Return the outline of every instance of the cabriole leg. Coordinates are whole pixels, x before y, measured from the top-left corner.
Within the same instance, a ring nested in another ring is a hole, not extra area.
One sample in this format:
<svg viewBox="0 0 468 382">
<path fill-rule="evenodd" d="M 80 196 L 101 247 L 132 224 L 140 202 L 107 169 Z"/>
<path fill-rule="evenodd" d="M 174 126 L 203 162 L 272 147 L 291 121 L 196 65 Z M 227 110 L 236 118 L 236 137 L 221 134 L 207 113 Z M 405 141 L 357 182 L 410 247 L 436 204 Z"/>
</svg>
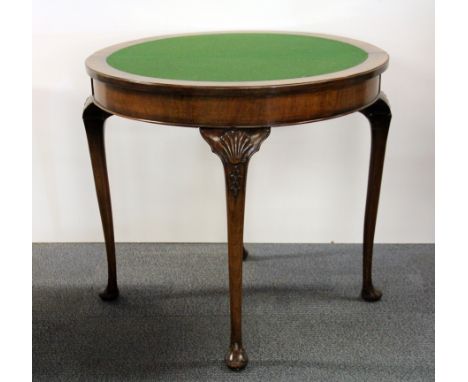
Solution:
<svg viewBox="0 0 468 382">
<path fill-rule="evenodd" d="M 382 294 L 380 290 L 374 288 L 372 281 L 372 261 L 375 229 L 384 162 L 387 137 L 392 116 L 388 102 L 383 92 L 378 99 L 371 105 L 360 111 L 370 121 L 371 133 L 371 150 L 368 183 L 364 228 L 363 257 L 363 282 L 361 296 L 365 301 L 372 302 L 380 300 Z"/>
<path fill-rule="evenodd" d="M 233 370 L 240 370 L 246 367 L 248 360 L 247 355 L 243 347 L 241 325 L 242 317 L 241 313 L 242 301 L 242 266 L 246 251 L 243 246 L 243 234 L 246 180 L 249 160 L 253 154 L 259 150 L 261 143 L 269 136 L 270 128 L 234 129 L 222 129 L 200 128 L 201 134 L 211 147 L 212 151 L 219 156 L 224 166 L 226 190 L 227 208 L 229 278 L 231 329 L 230 349 L 226 357 L 226 365 Z"/>
<path fill-rule="evenodd" d="M 89 97 L 85 104 L 83 112 L 83 119 L 87 136 L 97 196 L 103 229 L 106 247 L 108 270 L 108 281 L 106 289 L 98 295 L 104 300 L 113 300 L 117 298 L 119 294 L 117 283 L 116 267 L 115 248 L 110 194 L 106 162 L 104 130 L 106 119 L 112 115 L 96 106 L 92 97 Z"/>
</svg>

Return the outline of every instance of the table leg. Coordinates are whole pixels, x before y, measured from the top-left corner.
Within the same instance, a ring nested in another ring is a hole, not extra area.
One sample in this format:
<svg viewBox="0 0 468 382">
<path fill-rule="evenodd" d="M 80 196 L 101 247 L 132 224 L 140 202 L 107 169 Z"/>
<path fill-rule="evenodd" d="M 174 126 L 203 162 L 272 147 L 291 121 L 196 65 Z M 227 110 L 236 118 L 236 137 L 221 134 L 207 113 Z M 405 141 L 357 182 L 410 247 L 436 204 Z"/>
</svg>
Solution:
<svg viewBox="0 0 468 382">
<path fill-rule="evenodd" d="M 259 150 L 261 144 L 268 136 L 271 128 L 233 129 L 222 129 L 200 128 L 201 134 L 211 147 L 212 151 L 219 156 L 224 166 L 227 204 L 228 248 L 230 304 L 231 326 L 231 338 L 229 352 L 226 357 L 226 365 L 233 370 L 241 370 L 247 365 L 248 359 L 242 343 L 241 323 L 242 319 L 241 311 L 242 301 L 242 261 L 245 254 L 243 244 L 243 232 L 246 182 L 248 164 L 252 155 Z"/>
<path fill-rule="evenodd" d="M 105 144 L 104 129 L 106 119 L 112 115 L 98 107 L 94 102 L 92 97 L 89 97 L 85 104 L 83 112 L 83 119 L 87 136 L 97 196 L 105 239 L 108 269 L 108 283 L 106 289 L 98 295 L 104 300 L 112 300 L 117 298 L 119 294 L 117 283 L 115 249 L 113 226 L 111 203 L 105 152 Z"/>
<path fill-rule="evenodd" d="M 380 300 L 382 294 L 380 290 L 374 288 L 372 281 L 372 260 L 375 229 L 384 161 L 387 137 L 392 116 L 388 101 L 382 92 L 380 97 L 371 105 L 360 111 L 370 122 L 371 130 L 371 149 L 367 196 L 364 227 L 363 262 L 363 283 L 361 296 L 365 301 L 372 302 Z"/>
</svg>

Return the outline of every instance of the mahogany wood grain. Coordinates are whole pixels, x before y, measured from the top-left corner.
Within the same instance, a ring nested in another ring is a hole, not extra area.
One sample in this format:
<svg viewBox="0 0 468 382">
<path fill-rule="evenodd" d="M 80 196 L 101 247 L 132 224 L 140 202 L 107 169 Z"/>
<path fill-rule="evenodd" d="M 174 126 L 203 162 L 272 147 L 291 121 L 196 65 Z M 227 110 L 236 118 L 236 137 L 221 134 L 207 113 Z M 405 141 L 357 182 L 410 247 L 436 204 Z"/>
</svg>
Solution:
<svg viewBox="0 0 468 382">
<path fill-rule="evenodd" d="M 231 325 L 231 342 L 229 351 L 226 357 L 226 362 L 229 368 L 236 370 L 244 369 L 247 364 L 248 358 L 242 344 L 241 313 L 242 307 L 242 261 L 245 254 L 243 243 L 245 196 L 248 164 L 252 155 L 259 150 L 260 146 L 270 133 L 270 128 L 246 129 L 213 129 L 201 128 L 200 131 L 202 136 L 208 143 L 215 154 L 219 156 L 224 166 L 227 204 L 228 250 L 229 278 Z"/>
<path fill-rule="evenodd" d="M 107 300 L 118 298 L 117 277 L 111 203 L 105 153 L 104 132 L 106 119 L 113 114 L 128 118 L 151 122 L 200 128 L 201 134 L 221 160 L 224 167 L 226 191 L 231 334 L 230 347 L 226 359 L 227 366 L 236 371 L 246 367 L 248 360 L 242 341 L 242 260 L 249 256 L 243 245 L 243 236 L 246 180 L 249 160 L 268 136 L 272 126 L 291 125 L 321 120 L 359 111 L 368 119 L 371 129 L 371 151 L 364 228 L 362 298 L 367 301 L 378 301 L 383 294 L 372 284 L 372 260 L 375 229 L 387 138 L 392 113 L 385 97 L 380 91 L 381 75 L 388 65 L 388 55 L 377 47 L 358 41 L 332 36 L 316 35 L 323 37 L 330 37 L 356 45 L 368 52 L 368 59 L 361 64 L 343 71 L 318 76 L 285 80 L 250 82 L 202 82 L 167 80 L 134 75 L 111 68 L 106 62 L 106 57 L 116 50 L 136 42 L 125 43 L 104 49 L 92 55 L 86 62 L 87 71 L 91 77 L 92 95 L 85 105 L 83 116 L 89 147 L 97 195 L 106 245 L 108 268 L 108 285 L 100 297 Z"/>
<path fill-rule="evenodd" d="M 136 90 L 151 91 L 157 90 L 159 92 L 168 94 L 205 95 L 222 95 L 229 91 L 244 95 L 253 93 L 266 96 L 274 89 L 280 92 L 293 90 L 304 86 L 313 87 L 321 86 L 326 87 L 335 86 L 339 83 L 347 82 L 374 77 L 384 72 L 388 65 L 389 57 L 385 51 L 369 43 L 345 37 L 325 34 L 298 32 L 254 31 L 261 33 L 277 33 L 329 39 L 352 45 L 359 48 L 367 53 L 367 59 L 358 65 L 336 72 L 331 72 L 318 75 L 284 79 L 252 81 L 200 81 L 160 78 L 144 76 L 119 70 L 108 64 L 107 58 L 117 51 L 134 45 L 146 42 L 176 37 L 186 37 L 193 34 L 186 34 L 158 36 L 120 43 L 101 49 L 88 57 L 85 64 L 88 74 L 93 78 L 122 87 L 129 87 Z M 218 32 L 209 32 L 205 33 L 195 33 L 196 35 L 205 34 L 218 34 Z M 247 31 L 233 33 L 253 33 Z"/>
<path fill-rule="evenodd" d="M 228 89 L 222 95 L 200 94 L 178 94 L 178 92 L 167 94 L 156 89 L 152 91 L 143 91 L 130 88 L 125 88 L 97 80 L 93 80 L 95 102 L 102 108 L 114 114 L 150 122 L 193 127 L 252 127 L 273 126 L 301 124 L 346 114 L 357 110 L 374 102 L 380 91 L 380 76 L 339 84 L 327 87 L 319 86 L 304 86 L 291 89 L 279 88 L 269 90 L 268 95 L 261 93 L 255 95 L 255 91 L 238 93 L 235 89 Z"/>
<path fill-rule="evenodd" d="M 361 295 L 364 300 L 370 302 L 381 300 L 382 292 L 374 287 L 372 281 L 372 262 L 375 230 L 380 192 L 384 162 L 387 138 L 392 115 L 388 102 L 384 94 L 381 94 L 378 100 L 368 107 L 360 111 L 369 120 L 371 129 L 371 151 L 368 181 L 367 199 L 366 203 L 364 229 L 363 260 L 363 282 Z"/>
<path fill-rule="evenodd" d="M 228 82 L 175 80 L 141 76 L 115 69 L 107 63 L 107 57 L 117 50 L 146 41 L 176 36 L 161 36 L 118 44 L 101 50 L 93 54 L 86 61 L 86 68 L 93 81 L 93 94 L 95 102 L 102 108 L 113 114 L 150 122 L 195 127 L 214 128 L 279 126 L 305 123 L 338 116 L 355 111 L 369 105 L 377 98 L 380 91 L 380 74 L 387 68 L 389 59 L 388 54 L 379 48 L 367 43 L 342 37 L 307 33 L 285 32 L 289 34 L 306 35 L 331 39 L 355 45 L 367 53 L 367 59 L 359 65 L 343 70 L 314 76 L 279 80 Z"/>
<path fill-rule="evenodd" d="M 105 122 L 111 115 L 94 104 L 92 97 L 88 97 L 83 112 L 83 119 L 87 136 L 96 190 L 104 234 L 106 247 L 108 270 L 108 281 L 107 286 L 100 296 L 103 300 L 112 300 L 117 298 L 119 294 L 117 283 L 116 261 L 111 202 L 110 193 L 107 170 L 105 150 L 105 139 L 104 135 L 105 127 Z"/>
</svg>

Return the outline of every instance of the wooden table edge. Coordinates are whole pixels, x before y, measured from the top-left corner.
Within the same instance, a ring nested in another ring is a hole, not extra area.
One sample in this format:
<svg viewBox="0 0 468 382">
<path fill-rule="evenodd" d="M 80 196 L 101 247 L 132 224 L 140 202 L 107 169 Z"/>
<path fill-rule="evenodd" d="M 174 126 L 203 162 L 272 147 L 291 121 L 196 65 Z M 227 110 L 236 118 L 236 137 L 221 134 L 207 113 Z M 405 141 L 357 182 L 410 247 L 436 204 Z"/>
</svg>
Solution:
<svg viewBox="0 0 468 382">
<path fill-rule="evenodd" d="M 345 83 L 378 75 L 385 71 L 388 65 L 389 57 L 387 53 L 380 48 L 364 42 L 339 36 L 313 33 L 297 32 L 263 31 L 243 31 L 234 33 L 277 33 L 309 36 L 332 39 L 354 45 L 367 52 L 368 56 L 364 62 L 353 67 L 340 71 L 307 77 L 264 81 L 223 81 L 197 81 L 175 80 L 150 77 L 133 74 L 116 69 L 109 65 L 106 60 L 109 55 L 118 50 L 132 45 L 154 40 L 173 37 L 222 33 L 232 33 L 230 32 L 215 32 L 182 34 L 152 37 L 117 44 L 100 50 L 88 57 L 85 64 L 87 72 L 91 78 L 118 86 L 142 91 L 159 92 L 171 92 L 204 94 L 226 94 L 241 93 L 246 91 L 267 94 L 271 92 L 294 91 L 305 87 L 309 88 L 327 86 L 341 81 Z"/>
</svg>

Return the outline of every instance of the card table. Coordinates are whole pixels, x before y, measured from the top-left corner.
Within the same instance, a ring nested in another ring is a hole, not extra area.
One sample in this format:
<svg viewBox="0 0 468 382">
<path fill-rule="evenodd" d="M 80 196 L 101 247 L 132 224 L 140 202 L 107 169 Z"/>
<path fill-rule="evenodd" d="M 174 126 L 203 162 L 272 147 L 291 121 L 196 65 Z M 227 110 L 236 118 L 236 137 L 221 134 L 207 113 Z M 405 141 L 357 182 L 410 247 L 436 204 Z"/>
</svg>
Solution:
<svg viewBox="0 0 468 382">
<path fill-rule="evenodd" d="M 364 224 L 363 253 L 363 278 L 361 296 L 367 302 L 378 301 L 382 294 L 372 283 L 372 257 L 374 236 L 387 137 L 392 114 L 387 99 L 381 91 L 381 75 L 388 66 L 389 57 L 383 50 L 364 42 L 341 37 L 317 34 L 289 32 L 219 32 L 198 34 L 154 37 L 120 44 L 97 51 L 86 60 L 86 68 L 91 80 L 91 95 L 86 101 L 83 114 L 106 247 L 108 270 L 107 288 L 99 295 L 104 300 L 112 300 L 119 296 L 110 193 L 106 163 L 104 130 L 105 122 L 112 115 L 159 124 L 197 128 L 214 153 L 221 159 L 224 168 L 227 206 L 228 256 L 231 333 L 229 350 L 225 359 L 228 367 L 234 370 L 242 370 L 249 360 L 242 341 L 242 266 L 248 254 L 243 245 L 244 212 L 247 172 L 249 161 L 269 135 L 272 127 L 304 124 L 358 112 L 366 116 L 371 128 L 371 150 Z M 289 148 L 285 147 L 285 159 Z"/>
</svg>

